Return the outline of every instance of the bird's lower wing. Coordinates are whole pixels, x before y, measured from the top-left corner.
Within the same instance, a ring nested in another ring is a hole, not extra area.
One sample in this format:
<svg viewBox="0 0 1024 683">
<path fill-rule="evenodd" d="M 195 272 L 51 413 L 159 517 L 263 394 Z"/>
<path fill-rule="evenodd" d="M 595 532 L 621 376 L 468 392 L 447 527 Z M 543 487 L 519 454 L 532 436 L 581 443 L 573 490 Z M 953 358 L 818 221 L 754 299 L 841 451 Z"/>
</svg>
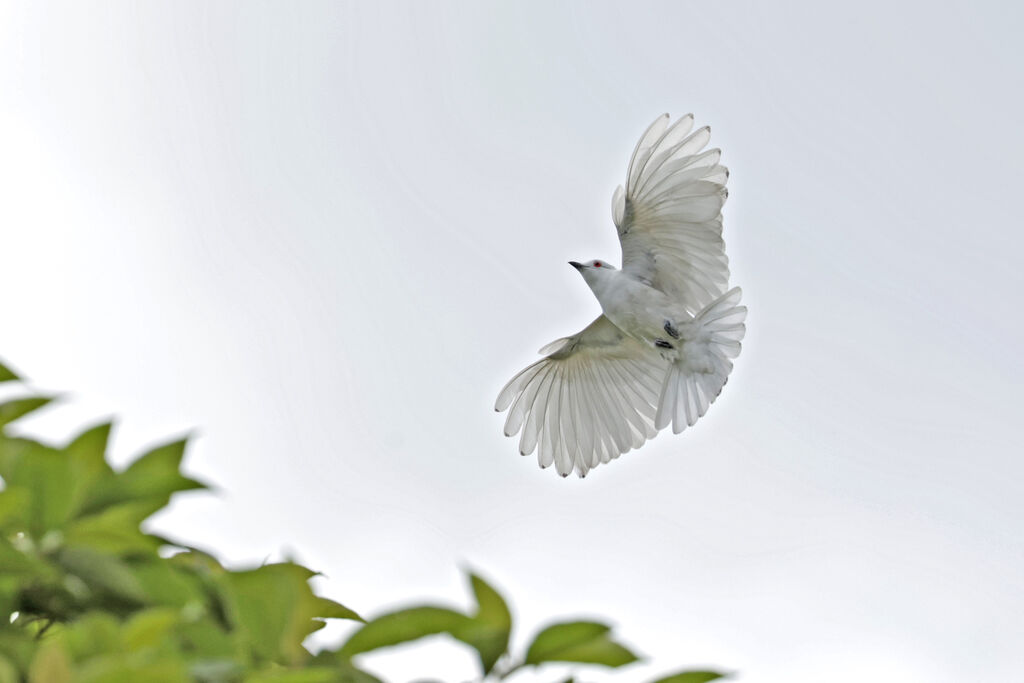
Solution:
<svg viewBox="0 0 1024 683">
<path fill-rule="evenodd" d="M 624 334 L 602 315 L 578 334 L 553 343 L 541 350 L 551 354 L 526 368 L 511 379 L 498 396 L 495 407 L 497 411 L 509 410 L 504 432 L 509 437 L 521 432 L 520 453 L 527 455 L 537 450 L 540 467 L 554 466 L 564 477 L 574 470 L 582 477 L 591 469 L 643 444 L 657 434 L 654 424 L 661 388 L 669 364 L 654 349 Z"/>
</svg>

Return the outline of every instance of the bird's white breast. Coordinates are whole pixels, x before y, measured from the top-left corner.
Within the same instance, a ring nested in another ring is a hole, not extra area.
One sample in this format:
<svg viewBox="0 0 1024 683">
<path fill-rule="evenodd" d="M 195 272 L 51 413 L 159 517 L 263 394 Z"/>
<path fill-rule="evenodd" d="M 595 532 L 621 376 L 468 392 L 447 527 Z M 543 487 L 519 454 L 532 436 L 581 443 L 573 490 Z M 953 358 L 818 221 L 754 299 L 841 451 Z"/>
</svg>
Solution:
<svg viewBox="0 0 1024 683">
<path fill-rule="evenodd" d="M 664 293 L 620 271 L 615 271 L 593 290 L 605 315 L 618 327 L 631 336 L 652 343 L 656 339 L 663 339 L 667 336 L 664 328 L 665 320 L 671 320 L 677 325 L 688 322 L 690 317 L 681 306 L 674 306 Z"/>
</svg>

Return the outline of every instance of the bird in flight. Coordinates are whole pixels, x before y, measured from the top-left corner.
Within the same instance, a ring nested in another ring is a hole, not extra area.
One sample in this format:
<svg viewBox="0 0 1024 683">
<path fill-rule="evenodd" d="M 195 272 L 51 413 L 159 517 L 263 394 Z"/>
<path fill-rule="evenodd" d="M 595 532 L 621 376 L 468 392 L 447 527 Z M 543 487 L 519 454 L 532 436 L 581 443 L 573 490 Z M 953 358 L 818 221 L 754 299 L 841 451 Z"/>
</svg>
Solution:
<svg viewBox="0 0 1024 683">
<path fill-rule="evenodd" d="M 721 210 L 727 196 L 728 169 L 720 163 L 720 149 L 704 149 L 710 138 L 709 126 L 692 132 L 693 115 L 684 116 L 671 125 L 667 113 L 656 119 L 640 138 L 629 164 L 625 186 L 619 186 L 612 197 L 612 213 L 622 249 L 622 270 L 602 259 L 568 263 L 577 269 L 600 303 L 603 313 L 582 331 L 544 346 L 539 353 L 545 357 L 516 374 L 500 392 L 494 409 L 509 411 L 503 432 L 509 437 L 521 432 L 519 447 L 522 456 L 537 451 L 541 468 L 552 466 L 564 477 L 574 470 L 582 478 L 593 468 L 643 444 L 669 425 L 677 435 L 704 415 L 727 381 L 745 333 L 746 307 L 739 305 L 741 289 L 728 287 L 729 270 L 724 248 Z"/>
</svg>

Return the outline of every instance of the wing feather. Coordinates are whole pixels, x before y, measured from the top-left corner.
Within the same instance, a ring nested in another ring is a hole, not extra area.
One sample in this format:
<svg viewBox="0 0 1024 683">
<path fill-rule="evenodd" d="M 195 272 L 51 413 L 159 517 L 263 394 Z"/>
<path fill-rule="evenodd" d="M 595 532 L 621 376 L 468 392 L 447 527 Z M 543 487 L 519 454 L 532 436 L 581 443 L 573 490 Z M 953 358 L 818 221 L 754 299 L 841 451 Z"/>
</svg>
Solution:
<svg viewBox="0 0 1024 683">
<path fill-rule="evenodd" d="M 567 338 L 549 355 L 515 375 L 500 393 L 496 402 L 496 410 L 509 410 L 504 432 L 511 437 L 520 432 L 520 452 L 525 455 L 536 451 L 541 468 L 553 465 L 563 477 L 574 470 L 582 477 L 591 469 L 641 445 L 657 433 L 654 427 L 659 392 L 668 364 L 654 349 L 624 334 L 602 315 L 577 335 Z"/>
<path fill-rule="evenodd" d="M 587 451 L 584 447 L 588 430 L 581 411 L 584 407 L 584 400 L 587 395 L 582 392 L 584 380 L 577 366 L 570 366 L 568 375 L 570 380 L 568 386 L 571 397 L 571 410 L 570 414 L 572 426 L 572 463 L 581 463 L 584 467 L 589 466 Z"/>
<path fill-rule="evenodd" d="M 520 381 L 516 383 L 522 387 L 522 392 L 516 398 L 509 411 L 504 430 L 506 436 L 517 433 L 522 426 L 525 419 L 529 412 L 529 407 L 535 403 L 538 392 L 543 385 L 543 380 L 534 382 L 529 381 L 541 375 L 547 375 L 551 369 L 543 367 L 539 362 L 530 367 L 537 369 L 533 372 L 529 373 L 527 383 Z"/>
<path fill-rule="evenodd" d="M 625 188 L 619 188 L 613 197 L 613 213 L 623 252 L 623 271 L 666 293 L 695 314 L 725 291 L 728 284 L 729 269 L 721 233 L 721 211 L 728 194 L 725 187 L 728 177 L 728 170 L 719 164 L 721 154 L 719 149 L 704 150 L 710 139 L 710 128 L 705 126 L 690 133 L 694 118 L 689 114 L 670 126 L 667 114 L 655 120 L 641 138 L 630 161 Z"/>
<path fill-rule="evenodd" d="M 538 440 L 543 430 L 543 422 L 551 383 L 553 379 L 553 368 L 546 366 L 539 381 L 535 383 L 536 389 L 535 399 L 526 404 L 525 410 L 527 414 L 526 425 L 523 431 L 520 444 L 520 453 L 525 455 L 531 452 L 536 448 Z"/>
<path fill-rule="evenodd" d="M 573 468 L 573 459 L 570 449 L 575 443 L 575 434 L 570 414 L 571 406 L 569 394 L 571 382 L 567 376 L 568 366 L 564 365 L 559 367 L 560 382 L 558 411 L 554 419 L 560 426 L 558 437 L 558 447 L 554 455 L 556 471 L 563 476 L 569 475 Z"/>
<path fill-rule="evenodd" d="M 573 405 L 576 422 L 576 430 L 578 441 L 579 461 L 587 468 L 594 467 L 589 456 L 593 451 L 594 447 L 593 430 L 593 424 L 597 423 L 591 414 L 592 402 L 584 400 L 587 396 L 592 396 L 596 390 L 586 373 L 581 373 L 574 369 L 573 376 L 573 383 L 574 401 Z"/>
<path fill-rule="evenodd" d="M 658 117 L 648 128 L 639 140 L 632 156 L 627 174 L 629 185 L 634 185 L 638 180 L 642 170 L 658 142 L 667 128 L 670 116 L 666 113 Z"/>
<path fill-rule="evenodd" d="M 614 400 L 621 406 L 637 405 L 638 410 L 632 411 L 622 411 L 626 418 L 632 447 L 636 448 L 643 444 L 647 439 L 653 438 L 656 432 L 648 427 L 645 417 L 650 411 L 644 408 L 651 408 L 650 399 L 642 396 L 632 388 L 635 383 L 620 374 L 617 364 L 608 364 L 604 366 L 598 366 L 597 371 L 602 377 L 606 387 L 612 387 L 607 391 L 614 396 Z"/>
</svg>

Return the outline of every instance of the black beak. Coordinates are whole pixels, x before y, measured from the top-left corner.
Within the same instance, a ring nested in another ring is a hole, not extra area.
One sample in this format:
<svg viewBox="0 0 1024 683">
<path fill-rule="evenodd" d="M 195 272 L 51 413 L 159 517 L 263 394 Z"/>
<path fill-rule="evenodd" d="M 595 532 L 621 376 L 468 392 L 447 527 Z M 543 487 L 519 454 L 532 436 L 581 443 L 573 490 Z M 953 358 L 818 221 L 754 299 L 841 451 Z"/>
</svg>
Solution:
<svg viewBox="0 0 1024 683">
<path fill-rule="evenodd" d="M 582 269 L 584 265 L 580 263 L 575 261 L 570 261 L 569 264 L 578 270 Z"/>
</svg>

